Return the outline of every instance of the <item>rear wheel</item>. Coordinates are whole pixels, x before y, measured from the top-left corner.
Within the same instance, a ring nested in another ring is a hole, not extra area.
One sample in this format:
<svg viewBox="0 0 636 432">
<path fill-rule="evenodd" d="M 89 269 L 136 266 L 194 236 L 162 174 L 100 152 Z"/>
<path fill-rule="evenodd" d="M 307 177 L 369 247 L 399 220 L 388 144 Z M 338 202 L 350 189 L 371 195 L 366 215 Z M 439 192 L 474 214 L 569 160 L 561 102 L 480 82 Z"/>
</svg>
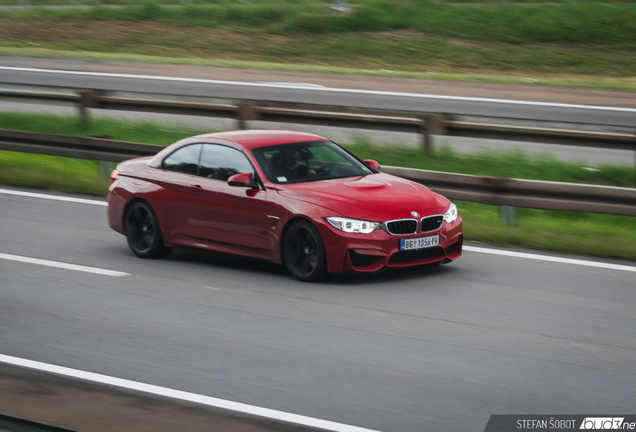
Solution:
<svg viewBox="0 0 636 432">
<path fill-rule="evenodd" d="M 164 256 L 172 250 L 164 246 L 160 227 L 158 219 L 152 207 L 146 201 L 136 201 L 128 207 L 124 217 L 124 227 L 126 236 L 131 250 L 138 256 L 142 258 L 156 258 Z"/>
<path fill-rule="evenodd" d="M 325 249 L 320 234 L 313 224 L 306 221 L 296 221 L 288 230 L 283 243 L 284 260 L 289 272 L 298 279 L 305 282 L 313 282 L 322 279 L 326 274 L 326 258 Z"/>
</svg>

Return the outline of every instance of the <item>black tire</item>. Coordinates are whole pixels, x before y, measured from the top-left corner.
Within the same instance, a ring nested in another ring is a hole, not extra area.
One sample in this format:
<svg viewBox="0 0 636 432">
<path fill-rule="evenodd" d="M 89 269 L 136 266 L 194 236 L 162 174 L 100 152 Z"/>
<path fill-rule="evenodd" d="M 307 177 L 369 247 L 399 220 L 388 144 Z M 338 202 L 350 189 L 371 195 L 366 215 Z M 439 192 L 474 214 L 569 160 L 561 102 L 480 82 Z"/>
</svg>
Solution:
<svg viewBox="0 0 636 432">
<path fill-rule="evenodd" d="M 292 224 L 285 236 L 283 243 L 283 253 L 286 266 L 292 275 L 301 281 L 306 282 L 314 282 L 326 277 L 326 257 L 324 245 L 320 235 L 314 225 L 306 221 L 297 221 Z"/>
<path fill-rule="evenodd" d="M 127 209 L 124 218 L 124 229 L 130 249 L 139 257 L 144 258 L 158 258 L 167 255 L 171 249 L 164 246 L 159 221 L 152 207 L 146 201 L 134 201 Z"/>
</svg>

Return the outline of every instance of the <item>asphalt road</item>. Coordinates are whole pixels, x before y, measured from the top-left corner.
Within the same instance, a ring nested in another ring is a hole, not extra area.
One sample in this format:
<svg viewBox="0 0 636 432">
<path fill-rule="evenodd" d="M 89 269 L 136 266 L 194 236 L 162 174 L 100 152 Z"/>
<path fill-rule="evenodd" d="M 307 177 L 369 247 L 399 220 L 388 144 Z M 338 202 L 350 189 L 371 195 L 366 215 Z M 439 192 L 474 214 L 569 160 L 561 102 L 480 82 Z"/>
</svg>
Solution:
<svg viewBox="0 0 636 432">
<path fill-rule="evenodd" d="M 320 284 L 300 284 L 278 266 L 263 262 L 179 249 L 163 260 L 151 261 L 134 258 L 122 236 L 108 229 L 103 206 L 0 194 L 0 253 L 116 270 L 129 275 L 116 277 L 0 259 L 0 353 L 382 431 L 460 430 L 481 432 L 491 414 L 632 414 L 636 381 L 636 276 L 634 272 L 493 255 L 470 251 L 452 265 L 390 272 L 374 276 L 338 276 Z"/>
</svg>

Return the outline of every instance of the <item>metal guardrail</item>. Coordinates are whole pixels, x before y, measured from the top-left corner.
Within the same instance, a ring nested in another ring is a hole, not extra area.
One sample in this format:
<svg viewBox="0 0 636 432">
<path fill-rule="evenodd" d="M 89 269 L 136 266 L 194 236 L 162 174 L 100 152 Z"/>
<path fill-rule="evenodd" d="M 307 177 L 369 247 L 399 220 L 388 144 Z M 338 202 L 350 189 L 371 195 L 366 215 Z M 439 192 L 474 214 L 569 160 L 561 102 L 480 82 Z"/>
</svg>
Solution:
<svg viewBox="0 0 636 432">
<path fill-rule="evenodd" d="M 484 124 L 456 121 L 450 121 L 445 124 L 446 130 L 444 135 L 455 136 L 469 136 L 475 138 L 483 138 L 530 142 L 539 142 L 566 145 L 593 147 L 598 147 L 627 150 L 636 150 L 636 133 L 616 133 L 585 131 L 566 129 L 557 129 L 537 127 L 530 128 L 506 125 Z"/>
<path fill-rule="evenodd" d="M 543 181 L 477 176 L 386 166 L 381 171 L 424 184 L 432 190 L 452 199 L 495 205 L 517 207 L 525 207 L 538 209 L 572 211 L 580 211 L 631 216 L 636 216 L 636 189 L 629 188 Z"/>
<path fill-rule="evenodd" d="M 5 150 L 67 157 L 74 158 L 114 162 L 119 162 L 136 157 L 145 156 L 157 153 L 162 148 L 161 146 L 113 140 L 96 137 L 81 137 L 47 134 L 0 129 L 0 150 Z"/>
<path fill-rule="evenodd" d="M 74 432 L 67 429 L 63 429 L 46 425 L 44 424 L 6 416 L 0 414 L 0 432 Z"/>
<path fill-rule="evenodd" d="M 386 166 L 381 171 L 421 183 L 435 191 L 453 199 L 489 204 L 542 209 L 583 211 L 621 215 L 636 216 L 636 189 L 630 188 L 553 182 L 477 176 Z M 103 138 L 85 137 L 76 137 L 7 130 L 0 130 L 0 150 L 7 150 L 117 162 L 135 157 L 153 155 L 163 148 L 157 145 L 118 141 Z"/>
<path fill-rule="evenodd" d="M 248 121 L 262 121 L 305 124 L 413 133 L 421 135 L 423 148 L 428 154 L 433 150 L 432 135 L 440 135 L 544 143 L 629 150 L 634 150 L 636 163 L 636 133 L 620 133 L 585 131 L 573 129 L 562 129 L 460 121 L 448 114 L 431 114 L 403 111 L 365 110 L 342 106 L 313 105 L 294 103 L 277 103 L 269 101 L 239 101 L 234 104 L 220 104 L 112 96 L 102 90 L 87 90 L 77 94 L 24 91 L 0 90 L 0 97 L 47 101 L 70 102 L 77 104 L 80 116 L 87 121 L 90 108 L 99 109 L 162 113 L 237 119 L 237 128 L 246 129 Z"/>
</svg>

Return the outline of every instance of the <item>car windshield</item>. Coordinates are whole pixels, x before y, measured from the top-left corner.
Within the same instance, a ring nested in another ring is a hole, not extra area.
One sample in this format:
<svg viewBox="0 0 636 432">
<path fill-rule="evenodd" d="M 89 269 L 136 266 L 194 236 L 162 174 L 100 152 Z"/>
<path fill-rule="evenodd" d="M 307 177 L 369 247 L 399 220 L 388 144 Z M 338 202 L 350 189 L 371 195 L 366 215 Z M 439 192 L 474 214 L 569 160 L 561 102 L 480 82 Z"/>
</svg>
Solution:
<svg viewBox="0 0 636 432">
<path fill-rule="evenodd" d="M 268 178 L 271 182 L 279 184 L 304 182 L 349 177 L 372 174 L 374 172 L 361 161 L 336 144 L 330 141 L 316 141 L 263 147 L 252 149 L 252 152 Z"/>
</svg>

